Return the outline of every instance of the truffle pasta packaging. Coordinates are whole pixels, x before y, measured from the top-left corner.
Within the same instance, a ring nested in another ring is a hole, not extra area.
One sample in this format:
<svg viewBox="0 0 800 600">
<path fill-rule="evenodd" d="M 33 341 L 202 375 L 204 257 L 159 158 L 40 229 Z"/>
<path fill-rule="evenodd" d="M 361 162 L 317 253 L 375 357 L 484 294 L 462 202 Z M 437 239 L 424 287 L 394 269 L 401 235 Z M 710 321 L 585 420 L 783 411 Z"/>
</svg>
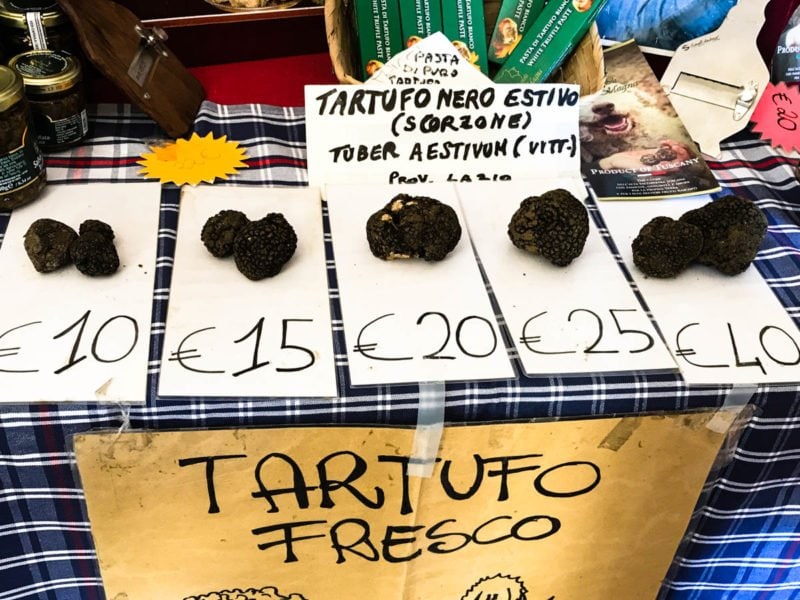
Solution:
<svg viewBox="0 0 800 600">
<path fill-rule="evenodd" d="M 542 11 L 548 0 L 504 0 L 500 7 L 488 47 L 488 60 L 502 65 L 517 46 L 528 29 Z"/>
<path fill-rule="evenodd" d="M 606 0 L 551 0 L 530 28 L 528 32 L 508 58 L 493 80 L 502 83 L 536 83 L 546 81 L 574 49 L 592 24 L 598 12 L 605 4 Z"/>
<path fill-rule="evenodd" d="M 396 0 L 355 0 L 355 13 L 361 57 L 362 76 L 366 79 L 396 54 L 403 50 L 403 42 L 400 24 L 400 11 Z"/>
<path fill-rule="evenodd" d="M 409 47 L 420 39 L 442 30 L 441 0 L 399 0 L 400 15 L 401 19 L 403 40 L 405 47 Z"/>
<path fill-rule="evenodd" d="M 442 0 L 443 31 L 464 58 L 481 70 L 484 74 L 488 74 L 488 66 L 486 50 L 484 8 L 483 3 L 467 0 Z"/>
</svg>

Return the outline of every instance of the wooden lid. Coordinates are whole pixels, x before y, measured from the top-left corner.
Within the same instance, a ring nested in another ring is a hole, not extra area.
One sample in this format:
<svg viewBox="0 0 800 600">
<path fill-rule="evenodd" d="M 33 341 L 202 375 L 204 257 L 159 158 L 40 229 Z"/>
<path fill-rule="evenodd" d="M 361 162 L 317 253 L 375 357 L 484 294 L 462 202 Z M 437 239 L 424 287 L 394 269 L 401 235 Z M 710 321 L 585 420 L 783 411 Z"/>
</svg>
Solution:
<svg viewBox="0 0 800 600">
<path fill-rule="evenodd" d="M 152 118 L 172 137 L 181 137 L 191 129 L 200 106 L 205 97 L 205 91 L 200 83 L 165 45 L 166 34 L 161 30 L 145 28 L 137 17 L 125 7 L 109 0 L 58 0 L 76 31 L 85 56 L 106 77 L 120 88 L 133 103 Z"/>
</svg>

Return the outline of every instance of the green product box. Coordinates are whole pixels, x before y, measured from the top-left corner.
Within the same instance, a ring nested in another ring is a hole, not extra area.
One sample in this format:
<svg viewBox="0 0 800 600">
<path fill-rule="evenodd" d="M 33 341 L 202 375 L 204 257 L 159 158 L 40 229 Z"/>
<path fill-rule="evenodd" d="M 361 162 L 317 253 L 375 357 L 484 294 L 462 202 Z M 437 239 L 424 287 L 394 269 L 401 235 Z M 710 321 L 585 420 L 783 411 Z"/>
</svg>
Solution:
<svg viewBox="0 0 800 600">
<path fill-rule="evenodd" d="M 517 47 L 508 58 L 493 80 L 499 83 L 533 83 L 544 82 L 561 64 L 574 49 L 591 25 L 600 9 L 604 6 L 607 0 L 550 0 Z"/>
<path fill-rule="evenodd" d="M 486 33 L 483 4 L 483 0 L 441 0 L 442 4 L 443 33 L 451 40 L 461 54 L 471 63 L 480 69 L 484 74 L 488 74 L 488 63 L 486 41 Z"/>
<path fill-rule="evenodd" d="M 361 59 L 363 78 L 368 78 L 379 68 L 395 55 L 404 49 L 400 25 L 400 17 L 398 0 L 355 0 L 355 14 Z"/>
<path fill-rule="evenodd" d="M 522 39 L 524 34 L 543 10 L 547 0 L 503 0 L 497 18 L 488 48 L 488 60 L 498 64 L 503 64 Z"/>
<path fill-rule="evenodd" d="M 423 38 L 442 30 L 442 23 L 441 0 L 399 0 L 399 5 L 403 39 L 406 49 Z"/>
</svg>

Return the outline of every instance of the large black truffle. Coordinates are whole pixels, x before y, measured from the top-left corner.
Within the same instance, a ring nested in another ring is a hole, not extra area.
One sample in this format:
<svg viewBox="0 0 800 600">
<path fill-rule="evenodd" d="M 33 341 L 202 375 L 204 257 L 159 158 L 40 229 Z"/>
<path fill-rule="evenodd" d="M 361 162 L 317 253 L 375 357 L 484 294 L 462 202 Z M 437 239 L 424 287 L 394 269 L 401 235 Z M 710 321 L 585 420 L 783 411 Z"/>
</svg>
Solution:
<svg viewBox="0 0 800 600">
<path fill-rule="evenodd" d="M 567 266 L 582 253 L 589 231 L 588 214 L 585 205 L 564 189 L 554 189 L 539 196 L 535 196 L 524 199 L 508 224 L 508 235 L 514 246 L 534 254 L 541 255 L 557 266 Z"/>
<path fill-rule="evenodd" d="M 700 208 L 689 211 L 680 217 L 681 221 L 695 225 L 701 230 L 703 238 L 703 248 L 696 260 L 702 264 L 712 266 L 724 274 L 732 276 L 742 272 L 751 264 L 766 233 L 768 221 L 755 204 L 748 199 L 733 195 L 729 195 L 707 204 Z"/>
<path fill-rule="evenodd" d="M 205 246 L 212 255 L 219 258 L 230 256 L 233 252 L 235 239 L 240 230 L 250 222 L 247 216 L 242 212 L 234 210 L 223 210 L 206 220 L 201 232 L 201 239 Z"/>
<path fill-rule="evenodd" d="M 281 213 L 270 213 L 263 218 L 247 224 L 240 229 L 234 240 L 234 258 L 237 269 L 249 279 L 258 280 L 277 275 L 294 254 L 297 244 L 297 238 L 294 230 Z"/>
<path fill-rule="evenodd" d="M 689 223 L 675 220 L 665 216 L 660 216 L 653 219 L 643 226 L 634 240 L 632 246 L 634 264 L 646 275 L 659 278 L 672 278 L 681 273 L 701 252 L 703 245 L 703 236 L 699 228 Z"/>
<path fill-rule="evenodd" d="M 34 267 L 39 273 L 47 273 L 52 272 L 70 263 L 70 255 L 69 248 L 78 235 L 72 228 L 61 222 L 52 219 L 45 218 L 34 221 L 24 235 L 24 248 Z"/>
<path fill-rule="evenodd" d="M 113 231 L 109 239 L 107 232 L 100 232 L 89 229 L 77 237 L 70 246 L 70 255 L 76 267 L 82 274 L 93 277 L 111 275 L 119 269 L 119 258 L 113 242 Z"/>
<path fill-rule="evenodd" d="M 461 228 L 457 215 L 452 207 L 433 198 L 403 194 L 398 194 L 384 207 L 370 216 L 366 224 L 366 233 L 368 244 L 373 255 L 384 260 L 404 258 L 421 258 L 427 261 L 439 261 L 444 259 L 457 245 L 461 235 Z"/>
</svg>

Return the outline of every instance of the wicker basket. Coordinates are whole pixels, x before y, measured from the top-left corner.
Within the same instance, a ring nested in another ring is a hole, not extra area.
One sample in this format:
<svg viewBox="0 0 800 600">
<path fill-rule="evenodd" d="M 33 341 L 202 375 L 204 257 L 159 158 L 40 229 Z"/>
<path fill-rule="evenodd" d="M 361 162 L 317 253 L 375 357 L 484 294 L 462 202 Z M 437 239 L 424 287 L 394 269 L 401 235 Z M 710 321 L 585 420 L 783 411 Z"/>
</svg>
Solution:
<svg viewBox="0 0 800 600">
<path fill-rule="evenodd" d="M 337 79 L 342 83 L 356 84 L 361 83 L 353 74 L 360 73 L 358 50 L 358 43 L 352 25 L 353 0 L 325 0 L 325 22 L 329 52 Z M 605 82 L 603 54 L 597 27 L 593 24 L 567 61 L 550 80 L 551 82 L 575 83 L 580 85 L 582 95 L 590 94 L 600 90 Z M 500 6 L 500 0 L 484 0 L 484 8 L 487 31 L 486 38 L 488 44 Z"/>
</svg>

